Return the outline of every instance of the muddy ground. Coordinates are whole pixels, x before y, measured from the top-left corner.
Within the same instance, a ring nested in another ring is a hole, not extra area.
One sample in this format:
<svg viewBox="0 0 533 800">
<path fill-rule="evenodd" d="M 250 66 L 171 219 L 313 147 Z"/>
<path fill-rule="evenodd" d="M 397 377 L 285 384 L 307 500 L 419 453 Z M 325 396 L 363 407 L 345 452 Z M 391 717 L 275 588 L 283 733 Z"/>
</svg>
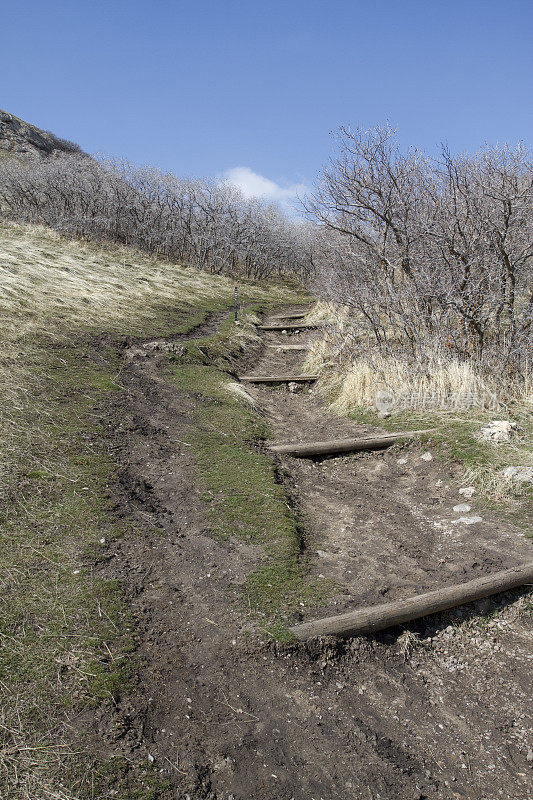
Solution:
<svg viewBox="0 0 533 800">
<path fill-rule="evenodd" d="M 216 542 L 209 534 L 192 448 L 186 442 L 196 400 L 166 381 L 164 352 L 129 348 L 120 380 L 127 391 L 109 417 L 110 453 L 117 464 L 116 514 L 136 519 L 139 534 L 110 544 L 106 556 L 95 568 L 96 576 L 120 578 L 130 599 L 138 630 L 140 666 L 135 689 L 113 709 L 102 710 L 94 727 L 94 746 L 102 756 L 120 753 L 133 765 L 149 762 L 170 785 L 158 797 L 196 800 L 289 800 L 467 798 L 526 800 L 533 793 L 529 669 L 533 655 L 524 593 L 515 592 L 380 634 L 339 642 L 281 645 L 261 635 L 242 636 L 255 623 L 241 603 L 241 583 L 262 557 L 258 549 L 236 541 Z M 442 465 L 429 446 L 413 445 L 313 462 L 283 458 L 288 486 L 306 527 L 305 544 L 313 573 L 340 585 L 327 608 L 301 609 L 301 619 L 411 595 L 512 566 L 531 557 L 529 544 L 521 532 L 460 495 L 461 469 Z M 366 433 L 373 429 L 329 414 L 317 393 L 264 386 L 250 390 L 270 421 L 276 441 L 302 441 Z M 240 367 L 258 374 L 299 372 L 304 353 L 294 351 L 283 353 L 265 345 L 289 341 L 287 334 L 265 333 L 262 347 L 251 350 Z M 212 332 L 220 321 L 215 317 L 193 336 Z M 290 343 L 306 342 L 315 332 L 291 335 Z M 457 519 L 478 514 L 484 521 L 469 525 Z M 469 513 L 454 512 L 453 507 L 467 501 Z"/>
</svg>

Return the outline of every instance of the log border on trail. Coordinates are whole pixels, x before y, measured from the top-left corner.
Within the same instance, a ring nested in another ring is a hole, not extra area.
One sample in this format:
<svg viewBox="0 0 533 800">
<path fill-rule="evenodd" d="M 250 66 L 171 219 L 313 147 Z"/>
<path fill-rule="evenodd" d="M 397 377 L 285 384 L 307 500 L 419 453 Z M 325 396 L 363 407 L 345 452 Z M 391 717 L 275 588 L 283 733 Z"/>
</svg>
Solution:
<svg viewBox="0 0 533 800">
<path fill-rule="evenodd" d="M 302 319 L 306 317 L 308 312 L 304 312 L 306 313 L 289 314 L 285 315 L 276 315 L 271 318 L 274 320 L 281 320 L 285 319 L 289 320 L 294 319 Z"/>
<path fill-rule="evenodd" d="M 296 330 L 315 329 L 321 327 L 319 324 L 312 324 L 306 323 L 300 325 L 296 324 L 278 325 L 258 325 L 257 328 L 258 330 L 271 331 Z"/>
<path fill-rule="evenodd" d="M 388 447 L 402 439 L 412 438 L 418 435 L 430 433 L 435 429 L 426 429 L 414 431 L 407 431 L 371 437 L 335 440 L 315 442 L 271 445 L 270 450 L 276 453 L 291 455 L 298 457 L 309 457 L 333 455 L 340 453 L 377 449 Z"/>
<path fill-rule="evenodd" d="M 479 600 L 533 582 L 533 561 L 512 568 L 480 577 L 465 583 L 432 591 L 407 599 L 353 611 L 343 614 L 303 623 L 288 629 L 298 640 L 304 640 L 320 636 L 333 636 L 344 637 L 370 634 L 422 617 Z"/>
<path fill-rule="evenodd" d="M 292 375 L 287 376 L 244 376 L 240 377 L 241 381 L 260 383 L 310 382 L 313 382 L 317 380 L 319 376 L 309 375 Z"/>
</svg>

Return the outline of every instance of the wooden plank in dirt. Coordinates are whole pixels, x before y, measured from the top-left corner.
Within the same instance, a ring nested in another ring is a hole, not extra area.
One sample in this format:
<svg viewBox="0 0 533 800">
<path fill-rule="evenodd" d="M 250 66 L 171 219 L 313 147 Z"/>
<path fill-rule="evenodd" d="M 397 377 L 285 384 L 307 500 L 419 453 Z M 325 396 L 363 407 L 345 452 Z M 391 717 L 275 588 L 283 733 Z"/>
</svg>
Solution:
<svg viewBox="0 0 533 800">
<path fill-rule="evenodd" d="M 256 383 L 278 383 L 301 382 L 313 382 L 317 380 L 319 376 L 309 375 L 291 375 L 287 376 L 241 376 L 239 380 Z"/>
<path fill-rule="evenodd" d="M 307 323 L 299 325 L 298 324 L 276 325 L 261 325 L 257 326 L 257 330 L 272 331 L 281 331 L 285 330 L 287 331 L 296 330 L 301 331 L 299 330 L 315 329 L 322 326 L 318 324 L 309 324 Z"/>
<path fill-rule="evenodd" d="M 290 630 L 297 639 L 304 640 L 319 636 L 334 636 L 345 637 L 369 634 L 422 617 L 479 600 L 533 582 L 533 561 L 522 565 L 475 579 L 465 583 L 432 591 L 404 600 L 379 605 L 305 623 L 294 626 Z"/>
<path fill-rule="evenodd" d="M 285 351 L 289 350 L 298 351 L 306 351 L 310 348 L 304 345 L 280 345 L 268 344 L 267 347 L 275 349 L 279 351 Z"/>
<path fill-rule="evenodd" d="M 306 313 L 289 314 L 285 315 L 277 315 L 272 317 L 272 319 L 277 320 L 285 320 L 302 319 L 306 317 L 308 312 L 304 312 Z"/>
<path fill-rule="evenodd" d="M 400 432 L 377 436 L 360 438 L 344 439 L 314 442 L 272 445 L 269 449 L 274 452 L 303 458 L 332 455 L 349 452 L 378 449 L 388 447 L 400 440 L 411 438 L 421 434 L 428 433 L 435 429 L 424 429 L 426 430 L 408 431 Z"/>
</svg>

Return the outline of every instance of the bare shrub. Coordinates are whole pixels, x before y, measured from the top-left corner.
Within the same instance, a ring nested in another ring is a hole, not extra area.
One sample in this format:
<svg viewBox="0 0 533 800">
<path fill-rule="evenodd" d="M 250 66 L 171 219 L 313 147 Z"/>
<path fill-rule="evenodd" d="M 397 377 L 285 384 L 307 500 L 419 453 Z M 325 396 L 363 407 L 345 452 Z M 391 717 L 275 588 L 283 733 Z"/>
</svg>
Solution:
<svg viewBox="0 0 533 800">
<path fill-rule="evenodd" d="M 468 361 L 473 368 L 524 383 L 531 372 L 533 292 L 531 287 L 533 172 L 530 158 L 523 146 L 486 148 L 478 154 L 453 156 L 446 147 L 437 161 L 413 149 L 402 152 L 389 125 L 368 132 L 340 128 L 338 156 L 325 171 L 307 209 L 323 228 L 314 257 L 317 270 L 316 286 L 323 297 L 341 306 L 345 315 L 336 338 L 343 341 L 343 355 L 348 360 L 359 357 L 370 339 L 384 358 L 401 359 L 415 372 L 422 373 L 437 362 L 442 364 L 449 360 Z"/>
<path fill-rule="evenodd" d="M 290 277 L 305 281 L 312 269 L 310 244 L 312 237 L 310 226 L 288 220 L 276 206 L 244 198 L 236 187 L 202 180 L 186 180 L 150 167 L 137 167 L 128 162 L 108 159 L 95 160 L 76 153 L 69 153 L 37 163 L 24 164 L 8 159 L 0 165 L 0 208 L 5 217 L 18 222 L 41 223 L 54 228 L 64 234 L 134 246 L 151 254 L 190 264 L 214 273 L 236 274 L 255 279 Z"/>
</svg>

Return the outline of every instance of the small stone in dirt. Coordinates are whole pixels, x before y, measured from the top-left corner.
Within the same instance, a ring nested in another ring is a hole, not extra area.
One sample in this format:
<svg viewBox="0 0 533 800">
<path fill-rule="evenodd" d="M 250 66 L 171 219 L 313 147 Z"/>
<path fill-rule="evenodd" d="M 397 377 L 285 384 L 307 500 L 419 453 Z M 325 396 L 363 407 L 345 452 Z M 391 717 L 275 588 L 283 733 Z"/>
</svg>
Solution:
<svg viewBox="0 0 533 800">
<path fill-rule="evenodd" d="M 467 504 L 459 504 L 453 507 L 453 511 L 457 513 L 466 513 L 470 511 L 471 510 L 471 506 Z"/>
<path fill-rule="evenodd" d="M 297 384 L 299 383 L 294 382 L 290 381 L 287 386 L 288 390 L 292 393 L 297 393 L 302 388 Z"/>
<path fill-rule="evenodd" d="M 484 521 L 481 516 L 473 516 L 471 517 L 461 517 L 456 520 L 452 520 L 453 524 L 461 523 L 466 525 L 470 525 Z"/>
<path fill-rule="evenodd" d="M 399 465 L 403 465 L 407 463 L 407 458 L 401 458 L 397 460 L 397 464 Z"/>
<path fill-rule="evenodd" d="M 420 456 L 421 459 L 427 462 L 429 462 L 433 460 L 433 458 L 432 454 L 428 451 L 427 451 Z"/>
<path fill-rule="evenodd" d="M 481 440 L 490 442 L 494 444 L 507 443 L 517 436 L 519 430 L 517 423 L 503 420 L 493 420 L 481 429 L 479 433 L 479 436 Z"/>
<path fill-rule="evenodd" d="M 466 498 L 466 499 L 470 499 L 474 494 L 476 490 L 475 491 L 475 487 L 470 486 L 468 487 L 464 487 L 459 489 L 459 494 Z"/>
<path fill-rule="evenodd" d="M 533 749 L 529 748 L 529 749 L 526 756 L 526 760 L 529 762 L 533 761 Z"/>
</svg>

